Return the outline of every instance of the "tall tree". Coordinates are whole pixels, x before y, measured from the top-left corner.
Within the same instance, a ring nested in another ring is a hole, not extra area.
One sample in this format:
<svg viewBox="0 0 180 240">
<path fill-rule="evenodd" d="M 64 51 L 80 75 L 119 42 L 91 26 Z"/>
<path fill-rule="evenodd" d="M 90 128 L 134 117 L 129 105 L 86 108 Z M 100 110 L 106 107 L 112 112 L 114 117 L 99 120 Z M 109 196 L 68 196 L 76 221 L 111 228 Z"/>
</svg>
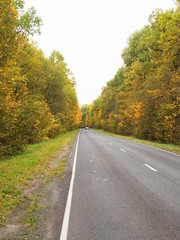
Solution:
<svg viewBox="0 0 180 240">
<path fill-rule="evenodd" d="M 33 7 L 30 8 L 26 11 L 24 11 L 24 7 L 25 3 L 23 0 L 14 0 L 13 3 L 14 6 L 18 11 L 19 12 L 18 17 L 16 20 L 16 31 L 22 35 L 26 37 L 29 36 L 33 36 L 41 33 L 42 20 L 41 17 L 37 16 L 37 12 L 35 8 Z"/>
<path fill-rule="evenodd" d="M 99 98 L 90 105 L 89 118 L 93 126 L 126 135 L 134 135 L 140 138 L 153 140 L 157 140 L 163 142 L 179 143 L 180 130 L 178 126 L 180 125 L 180 113 L 179 109 L 180 103 L 179 95 L 180 87 L 180 60 L 180 13 L 179 8 L 180 2 L 177 0 L 177 8 L 167 11 L 157 10 L 150 15 L 149 20 L 149 24 L 142 29 L 132 34 L 128 41 L 128 45 L 124 50 L 122 54 L 124 62 L 124 67 L 118 71 L 114 78 L 108 82 L 106 87 L 103 90 Z M 99 125 L 99 116 L 100 116 L 101 125 Z"/>
</svg>

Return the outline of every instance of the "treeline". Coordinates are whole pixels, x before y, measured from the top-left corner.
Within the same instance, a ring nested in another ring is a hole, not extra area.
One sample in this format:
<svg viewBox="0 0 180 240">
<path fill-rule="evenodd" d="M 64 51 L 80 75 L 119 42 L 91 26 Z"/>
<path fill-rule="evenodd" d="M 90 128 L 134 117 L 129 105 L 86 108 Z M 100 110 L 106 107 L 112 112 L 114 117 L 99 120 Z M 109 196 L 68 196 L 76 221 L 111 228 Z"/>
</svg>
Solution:
<svg viewBox="0 0 180 240">
<path fill-rule="evenodd" d="M 41 50 L 40 50 L 29 40 L 29 36 L 40 32 L 41 20 L 36 14 L 35 8 L 31 8 L 26 13 L 23 9 L 25 3 L 21 0 L 14 1 L 8 0 L 0 0 L 0 158 L 7 155 L 14 154 L 22 150 L 26 144 L 39 142 L 55 136 L 58 134 L 74 128 L 78 126 L 81 119 L 80 111 L 75 89 L 75 82 L 72 74 L 64 61 L 63 57 L 58 51 L 54 51 L 49 58 L 46 58 Z"/>
<path fill-rule="evenodd" d="M 142 139 L 155 140 L 161 142 L 179 144 L 180 130 L 180 1 L 178 0 L 176 9 L 166 11 L 158 10 L 149 17 L 149 24 L 139 31 L 131 35 L 128 41 L 128 45 L 124 50 L 122 54 L 124 65 L 117 72 L 113 79 L 108 82 L 106 87 L 104 87 L 100 96 L 90 105 L 85 105 L 81 108 L 83 121 L 83 124 L 92 127 L 106 130 L 123 135 L 133 135 Z"/>
</svg>

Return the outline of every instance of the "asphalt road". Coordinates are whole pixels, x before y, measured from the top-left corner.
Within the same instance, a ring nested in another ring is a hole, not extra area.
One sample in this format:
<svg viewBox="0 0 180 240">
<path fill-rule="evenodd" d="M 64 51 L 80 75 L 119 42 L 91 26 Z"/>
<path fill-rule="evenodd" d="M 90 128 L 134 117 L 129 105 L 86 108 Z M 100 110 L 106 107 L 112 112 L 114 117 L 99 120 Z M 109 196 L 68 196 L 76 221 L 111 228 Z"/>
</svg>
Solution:
<svg viewBox="0 0 180 240">
<path fill-rule="evenodd" d="M 77 148 L 77 161 L 73 191 L 67 240 L 180 240 L 180 155 L 127 140 L 109 136 L 92 131 L 92 130 L 80 130 L 78 150 Z"/>
</svg>

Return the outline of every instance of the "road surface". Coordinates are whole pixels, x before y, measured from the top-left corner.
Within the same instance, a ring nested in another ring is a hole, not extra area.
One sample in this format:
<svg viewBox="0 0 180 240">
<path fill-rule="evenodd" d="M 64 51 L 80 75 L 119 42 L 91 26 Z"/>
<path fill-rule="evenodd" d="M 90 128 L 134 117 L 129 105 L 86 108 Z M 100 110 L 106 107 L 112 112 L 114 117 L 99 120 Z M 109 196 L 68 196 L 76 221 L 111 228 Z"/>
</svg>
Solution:
<svg viewBox="0 0 180 240">
<path fill-rule="evenodd" d="M 80 130 L 79 143 L 77 147 L 76 165 L 73 188 L 72 200 L 70 204 L 70 215 L 68 221 L 67 237 L 62 240 L 163 240 L 180 240 L 180 155 L 163 150 L 130 141 L 125 139 L 117 138 L 106 135 L 90 130 Z"/>
</svg>

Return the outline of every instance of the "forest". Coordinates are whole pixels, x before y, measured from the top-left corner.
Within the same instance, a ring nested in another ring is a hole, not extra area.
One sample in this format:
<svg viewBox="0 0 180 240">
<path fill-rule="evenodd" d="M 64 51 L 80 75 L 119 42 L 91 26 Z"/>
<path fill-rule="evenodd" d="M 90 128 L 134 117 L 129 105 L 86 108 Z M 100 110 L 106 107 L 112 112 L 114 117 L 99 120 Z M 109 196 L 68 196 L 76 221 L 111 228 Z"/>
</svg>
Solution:
<svg viewBox="0 0 180 240">
<path fill-rule="evenodd" d="M 62 54 L 58 51 L 54 50 L 47 59 L 43 53 L 30 39 L 36 34 L 40 34 L 42 22 L 41 18 L 36 15 L 36 11 L 33 7 L 24 11 L 24 0 L 0 0 L 0 91 L 0 159 L 8 155 L 13 155 L 22 151 L 27 144 L 32 143 L 37 143 L 54 137 L 59 134 L 78 127 L 81 120 L 81 114 L 75 88 L 76 84 L 72 73 L 65 62 Z"/>
<path fill-rule="evenodd" d="M 108 131 L 122 135 L 131 135 L 141 139 L 156 141 L 164 143 L 168 143 L 179 144 L 180 130 L 180 39 L 180 1 L 177 0 L 175 9 L 163 11 L 160 9 L 153 12 L 149 17 L 149 24 L 141 29 L 135 32 L 129 37 L 127 47 L 122 51 L 123 66 L 119 68 L 115 75 L 102 90 L 100 95 L 92 104 L 82 106 L 81 110 L 82 114 L 82 126 L 87 126 Z"/>
<path fill-rule="evenodd" d="M 21 152 L 27 144 L 36 143 L 47 140 L 67 131 L 82 126 L 87 126 L 108 131 L 126 136 L 131 135 L 138 138 L 168 143 L 179 144 L 180 128 L 180 97 L 179 93 L 180 89 L 180 0 L 176 0 L 176 8 L 166 11 L 156 10 L 149 17 L 149 24 L 140 30 L 136 31 L 129 37 L 127 45 L 122 54 L 124 64 L 102 90 L 101 95 L 89 105 L 83 105 L 80 110 L 75 87 L 76 83 L 73 74 L 65 62 L 62 54 L 58 51 L 54 50 L 48 58 L 33 42 L 31 37 L 41 33 L 42 19 L 36 15 L 36 11 L 33 7 L 24 11 L 24 0 L 0 0 L 0 46 L 0 159 Z"/>
</svg>

